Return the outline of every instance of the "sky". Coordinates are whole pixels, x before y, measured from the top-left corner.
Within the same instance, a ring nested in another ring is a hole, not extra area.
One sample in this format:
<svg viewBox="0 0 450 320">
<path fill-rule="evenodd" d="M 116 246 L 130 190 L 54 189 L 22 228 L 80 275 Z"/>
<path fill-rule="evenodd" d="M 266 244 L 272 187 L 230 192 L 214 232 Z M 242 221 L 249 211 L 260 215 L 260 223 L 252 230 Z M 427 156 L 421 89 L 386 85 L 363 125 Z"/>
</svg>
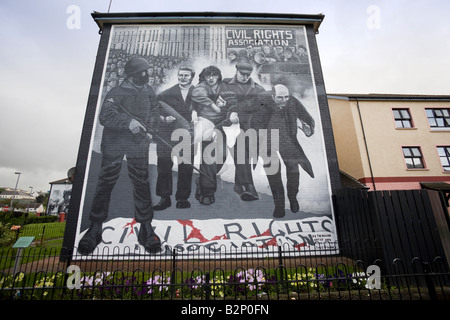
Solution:
<svg viewBox="0 0 450 320">
<path fill-rule="evenodd" d="M 100 36 L 98 27 L 91 16 L 93 12 L 241 12 L 311 14 L 325 14 L 324 19 L 316 36 L 327 93 L 450 94 L 450 58 L 450 23 L 447 16 L 450 11 L 450 0 L 430 0 L 426 1 L 404 0 L 377 1 L 373 0 L 281 0 L 273 1 L 237 0 L 179 1 L 171 0 L 149 1 L 127 0 L 92 0 L 88 1 L 48 0 L 0 0 L 0 133 L 0 187 L 14 187 L 18 181 L 18 189 L 38 191 L 50 191 L 50 182 L 66 178 L 68 170 L 76 165 L 81 134 Z"/>
</svg>

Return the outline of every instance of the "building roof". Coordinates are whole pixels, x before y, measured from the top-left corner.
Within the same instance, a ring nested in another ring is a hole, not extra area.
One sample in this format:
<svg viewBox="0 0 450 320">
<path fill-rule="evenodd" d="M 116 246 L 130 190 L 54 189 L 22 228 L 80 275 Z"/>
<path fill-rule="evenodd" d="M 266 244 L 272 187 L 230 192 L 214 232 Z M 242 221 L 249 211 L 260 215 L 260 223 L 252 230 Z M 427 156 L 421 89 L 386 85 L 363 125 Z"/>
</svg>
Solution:
<svg viewBox="0 0 450 320">
<path fill-rule="evenodd" d="M 358 189 L 370 189 L 367 186 L 353 177 L 346 173 L 341 170 L 340 169 L 340 173 L 341 183 L 343 188 Z"/>
<path fill-rule="evenodd" d="M 238 24 L 286 24 L 295 25 L 302 24 L 313 25 L 315 33 L 318 33 L 319 27 L 325 16 L 322 14 L 288 14 L 266 13 L 237 13 L 215 12 L 137 12 L 115 13 L 102 13 L 95 11 L 91 14 L 101 31 L 105 23 L 118 24 L 155 23 L 170 23 L 183 24 L 205 23 L 227 24 L 240 22 Z"/>
<path fill-rule="evenodd" d="M 450 206 L 450 184 L 449 184 L 445 182 L 421 182 L 421 187 L 424 189 L 434 190 L 437 191 L 442 192 L 446 201 L 447 201 L 447 205 Z"/>
<path fill-rule="evenodd" d="M 445 193 L 450 193 L 450 184 L 449 184 L 445 182 L 422 182 L 420 183 L 422 187 L 422 188 L 427 189 L 439 191 L 441 191 Z"/>
<path fill-rule="evenodd" d="M 31 204 L 27 204 L 27 208 L 30 209 L 37 209 L 42 206 L 44 205 L 41 203 L 29 203 Z"/>
<path fill-rule="evenodd" d="M 401 101 L 405 100 L 412 101 L 450 101 L 450 95 L 431 95 L 409 94 L 387 94 L 381 93 L 359 94 L 342 94 L 328 93 L 327 96 L 330 99 L 357 100 L 382 100 Z"/>
<path fill-rule="evenodd" d="M 31 194 L 21 190 L 6 190 L 0 193 L 0 194 L 4 196 L 25 196 L 32 197 L 32 195 Z"/>
</svg>

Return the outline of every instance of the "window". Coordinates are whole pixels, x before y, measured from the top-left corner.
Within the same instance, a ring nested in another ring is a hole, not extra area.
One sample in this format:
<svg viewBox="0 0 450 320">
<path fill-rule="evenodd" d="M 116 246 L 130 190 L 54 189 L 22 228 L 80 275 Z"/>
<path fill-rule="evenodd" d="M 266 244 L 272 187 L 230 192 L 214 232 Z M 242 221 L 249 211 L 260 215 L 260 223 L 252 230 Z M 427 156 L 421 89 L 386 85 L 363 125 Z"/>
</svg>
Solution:
<svg viewBox="0 0 450 320">
<path fill-rule="evenodd" d="M 450 146 L 438 146 L 437 149 L 440 160 L 443 168 L 445 172 L 450 172 Z"/>
<path fill-rule="evenodd" d="M 430 127 L 433 129 L 435 129 L 450 128 L 450 109 L 438 108 L 434 109 L 425 109 Z"/>
<path fill-rule="evenodd" d="M 407 109 L 393 109 L 394 118 L 395 120 L 396 128 L 412 128 L 412 121 L 409 110 Z"/>
<path fill-rule="evenodd" d="M 403 147 L 403 153 L 407 168 L 407 169 L 411 169 L 424 168 L 424 164 L 422 154 L 419 147 Z"/>
</svg>

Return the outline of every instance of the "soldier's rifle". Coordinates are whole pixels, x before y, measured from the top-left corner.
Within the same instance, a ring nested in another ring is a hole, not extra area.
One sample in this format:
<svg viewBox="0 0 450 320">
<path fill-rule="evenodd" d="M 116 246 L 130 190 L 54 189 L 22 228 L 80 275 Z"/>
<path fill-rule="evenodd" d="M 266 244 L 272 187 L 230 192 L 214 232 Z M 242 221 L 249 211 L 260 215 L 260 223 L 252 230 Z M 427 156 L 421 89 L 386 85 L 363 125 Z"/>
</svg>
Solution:
<svg viewBox="0 0 450 320">
<path fill-rule="evenodd" d="M 135 120 L 145 128 L 145 132 L 141 131 L 139 132 L 149 138 L 147 134 L 148 133 L 155 137 L 164 144 L 171 149 L 174 146 L 167 141 L 153 128 L 145 121 L 131 114 L 122 106 L 120 106 L 123 112 L 131 118 Z M 165 112 L 167 114 L 174 117 L 176 122 L 181 125 L 181 127 L 187 130 L 192 134 L 193 129 L 190 123 L 175 110 L 170 106 L 162 101 L 158 101 L 159 104 Z M 179 155 L 178 156 L 184 163 L 190 165 L 193 169 L 207 178 L 212 182 L 216 184 L 216 181 L 191 163 L 190 159 L 186 159 Z"/>
</svg>

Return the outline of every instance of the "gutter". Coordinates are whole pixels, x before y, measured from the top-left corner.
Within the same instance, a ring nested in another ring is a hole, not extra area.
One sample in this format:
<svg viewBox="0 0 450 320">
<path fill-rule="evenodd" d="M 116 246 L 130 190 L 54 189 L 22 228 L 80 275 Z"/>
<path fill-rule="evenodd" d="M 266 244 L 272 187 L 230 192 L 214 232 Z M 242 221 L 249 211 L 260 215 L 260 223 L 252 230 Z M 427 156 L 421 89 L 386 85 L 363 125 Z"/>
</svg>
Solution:
<svg viewBox="0 0 450 320">
<path fill-rule="evenodd" d="M 331 99 L 344 100 L 375 101 L 416 101 L 439 102 L 446 102 L 450 101 L 450 95 L 399 95 L 391 94 L 393 95 L 385 94 L 365 94 L 357 95 L 335 94 L 327 94 L 327 98 Z"/>
<path fill-rule="evenodd" d="M 327 95 L 328 100 L 329 99 L 333 99 L 349 101 L 353 100 L 356 101 L 357 107 L 360 123 L 362 129 L 363 137 L 366 153 L 368 159 L 368 163 L 369 167 L 371 180 L 373 185 L 374 191 L 376 191 L 376 186 L 374 178 L 373 171 L 370 158 L 367 141 L 365 133 L 364 124 L 362 118 L 359 102 L 359 100 L 373 100 L 371 99 L 361 99 L 360 97 L 347 95 L 336 95 L 331 94 Z"/>
</svg>

